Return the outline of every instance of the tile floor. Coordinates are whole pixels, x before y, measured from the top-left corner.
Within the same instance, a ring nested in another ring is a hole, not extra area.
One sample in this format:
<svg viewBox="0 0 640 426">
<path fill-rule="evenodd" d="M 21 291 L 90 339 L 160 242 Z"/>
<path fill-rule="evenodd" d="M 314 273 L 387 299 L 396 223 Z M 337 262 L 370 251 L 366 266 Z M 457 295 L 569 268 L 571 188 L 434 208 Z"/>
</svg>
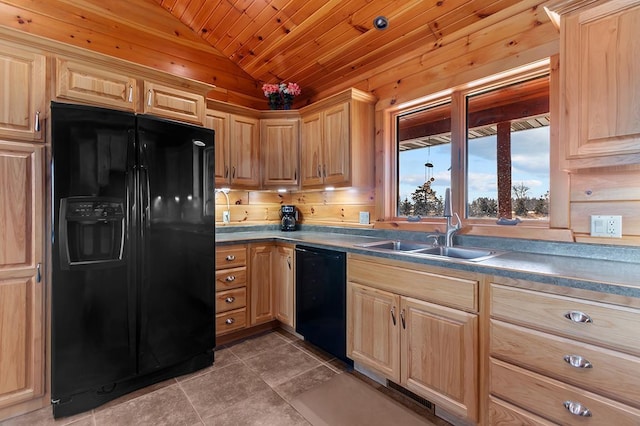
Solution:
<svg viewBox="0 0 640 426">
<path fill-rule="evenodd" d="M 89 412 L 62 419 L 53 420 L 50 406 L 0 423 L 4 426 L 28 425 L 33 426 L 60 425 L 86 426 L 129 425 L 187 425 L 266 425 L 289 426 L 310 424 L 288 403 L 292 398 L 336 375 L 347 370 L 347 366 L 341 361 L 332 357 L 284 330 L 277 330 L 222 347 L 216 350 L 214 366 L 206 369 L 150 386 L 110 402 Z M 399 394 L 361 377 L 376 388 L 388 394 L 440 426 L 449 424 L 432 416 L 428 410 Z"/>
</svg>

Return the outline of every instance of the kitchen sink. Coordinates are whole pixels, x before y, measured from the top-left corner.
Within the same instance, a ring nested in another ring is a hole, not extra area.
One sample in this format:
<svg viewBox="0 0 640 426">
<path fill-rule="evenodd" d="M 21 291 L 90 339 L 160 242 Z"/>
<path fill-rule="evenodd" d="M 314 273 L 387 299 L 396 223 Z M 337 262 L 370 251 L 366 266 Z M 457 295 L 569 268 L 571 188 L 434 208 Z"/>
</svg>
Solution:
<svg viewBox="0 0 640 426">
<path fill-rule="evenodd" d="M 473 248 L 451 247 L 442 247 L 436 247 L 426 248 L 422 250 L 415 251 L 414 253 L 452 258 L 473 261 L 480 261 L 499 255 L 501 252 L 489 250 Z"/>
<path fill-rule="evenodd" d="M 393 251 L 410 252 L 435 248 L 432 244 L 409 241 L 398 241 L 391 240 L 387 241 L 383 241 L 368 243 L 361 244 L 357 244 L 356 246 L 365 248 L 385 250 Z"/>
<path fill-rule="evenodd" d="M 416 256 L 455 259 L 478 262 L 497 256 L 503 252 L 478 248 L 449 247 L 441 246 L 435 246 L 431 244 L 411 241 L 387 240 L 369 243 L 357 244 L 356 247 L 400 253 Z"/>
</svg>

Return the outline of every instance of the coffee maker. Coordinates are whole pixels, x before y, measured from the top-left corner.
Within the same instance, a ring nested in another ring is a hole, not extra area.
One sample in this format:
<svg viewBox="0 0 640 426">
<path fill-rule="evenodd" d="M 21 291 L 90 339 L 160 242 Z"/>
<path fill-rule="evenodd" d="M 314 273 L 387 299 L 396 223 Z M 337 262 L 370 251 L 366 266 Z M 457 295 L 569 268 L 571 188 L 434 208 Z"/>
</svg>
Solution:
<svg viewBox="0 0 640 426">
<path fill-rule="evenodd" d="M 296 231 L 296 222 L 298 219 L 298 214 L 295 206 L 291 205 L 282 205 L 280 214 L 281 220 L 281 231 Z"/>
</svg>

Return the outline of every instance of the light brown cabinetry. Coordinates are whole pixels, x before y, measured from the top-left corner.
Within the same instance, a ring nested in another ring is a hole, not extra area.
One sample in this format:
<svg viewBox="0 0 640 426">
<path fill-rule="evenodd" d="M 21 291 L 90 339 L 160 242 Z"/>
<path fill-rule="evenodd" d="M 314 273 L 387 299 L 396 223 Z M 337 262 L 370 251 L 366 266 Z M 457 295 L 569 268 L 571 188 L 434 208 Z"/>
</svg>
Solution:
<svg viewBox="0 0 640 426">
<path fill-rule="evenodd" d="M 272 280 L 273 272 L 273 262 L 274 244 L 250 244 L 249 249 L 250 275 L 249 279 L 250 285 L 250 325 L 252 326 L 271 321 L 274 317 L 274 296 Z"/>
<path fill-rule="evenodd" d="M 494 401 L 504 401 L 548 421 L 564 424 L 571 424 L 588 418 L 591 424 L 631 425 L 640 423 L 640 338 L 637 332 L 640 322 L 640 311 L 630 308 L 506 286 L 494 282 L 491 287 L 490 354 L 490 390 Z"/>
<path fill-rule="evenodd" d="M 44 188 L 44 148 L 37 145 L 4 141 L 0 140 L 0 214 L 0 419 L 26 410 L 26 404 L 44 394 L 45 374 L 44 270 L 42 266 L 44 257 Z"/>
<path fill-rule="evenodd" d="M 234 245 L 230 246 L 216 246 L 216 335 L 220 335 L 245 328 L 247 324 L 247 249 L 246 245 Z"/>
<path fill-rule="evenodd" d="M 91 104 L 111 107 L 123 110 L 136 111 L 135 101 L 138 97 L 137 78 L 110 70 L 100 68 L 86 61 L 76 61 L 58 57 L 56 61 L 56 98 L 84 102 Z"/>
<path fill-rule="evenodd" d="M 230 145 L 229 132 L 230 114 L 210 109 L 207 109 L 205 119 L 205 127 L 213 129 L 215 133 L 215 154 L 214 163 L 215 161 L 214 171 L 215 187 L 222 187 L 229 186 L 230 182 Z"/>
<path fill-rule="evenodd" d="M 477 304 L 478 282 L 473 276 L 440 270 L 434 271 L 422 266 L 350 255 L 348 260 L 347 285 L 347 355 L 355 361 L 398 383 L 455 415 L 474 421 L 478 420 L 478 327 Z"/>
<path fill-rule="evenodd" d="M 275 318 L 283 324 L 295 329 L 295 251 L 294 246 L 278 244 L 275 248 L 273 255 L 273 275 L 272 279 L 274 294 L 274 304 Z"/>
<path fill-rule="evenodd" d="M 605 166 L 615 166 L 640 162 L 640 125 L 637 95 L 640 91 L 640 61 L 638 41 L 640 37 L 640 5 L 633 1 L 601 2 L 595 6 L 569 11 L 561 17 L 561 94 L 560 139 L 565 145 L 565 167 L 570 169 Z"/>
<path fill-rule="evenodd" d="M 144 83 L 144 102 L 143 113 L 202 125 L 204 121 L 206 105 L 204 95 L 184 90 L 164 84 L 145 80 Z"/>
<path fill-rule="evenodd" d="M 206 105 L 204 95 L 169 85 L 133 75 L 125 70 L 119 71 L 117 67 L 102 67 L 92 62 L 59 57 L 56 60 L 56 99 L 65 99 L 124 110 L 143 113 L 201 125 L 204 123 Z"/>
<path fill-rule="evenodd" d="M 0 137 L 34 141 L 39 141 L 43 140 L 46 91 L 46 57 L 42 54 L 24 47 L 1 41 L 0 46 L 0 78 L 3 84 L 3 88 L 0 92 Z"/>
<path fill-rule="evenodd" d="M 375 98 L 366 93 L 351 89 L 324 101 L 322 101 L 301 110 L 301 184 L 303 188 L 310 188 L 328 186 L 373 186 L 374 138 L 374 106 Z"/>
<path fill-rule="evenodd" d="M 299 121 L 296 117 L 291 119 L 261 119 L 260 123 L 261 127 L 260 134 L 261 143 L 262 179 L 262 188 L 289 188 L 298 186 L 299 168 L 298 166 L 299 160 L 298 150 L 300 138 L 299 133 Z"/>
</svg>

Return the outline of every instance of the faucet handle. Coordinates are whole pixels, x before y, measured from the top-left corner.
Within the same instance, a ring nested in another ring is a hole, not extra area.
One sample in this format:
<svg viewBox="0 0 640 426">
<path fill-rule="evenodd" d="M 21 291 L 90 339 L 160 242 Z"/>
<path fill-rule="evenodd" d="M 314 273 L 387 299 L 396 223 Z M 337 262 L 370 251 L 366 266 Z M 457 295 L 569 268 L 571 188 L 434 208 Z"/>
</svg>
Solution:
<svg viewBox="0 0 640 426">
<path fill-rule="evenodd" d="M 437 234 L 431 234 L 426 237 L 428 239 L 433 239 L 433 243 L 431 244 L 435 247 L 437 247 L 440 245 L 439 241 L 440 235 L 439 233 Z"/>
<path fill-rule="evenodd" d="M 453 213 L 454 217 L 455 215 L 456 220 L 456 224 L 452 226 L 455 226 L 455 230 L 458 230 L 462 228 L 463 226 L 462 222 L 457 212 Z"/>
</svg>

